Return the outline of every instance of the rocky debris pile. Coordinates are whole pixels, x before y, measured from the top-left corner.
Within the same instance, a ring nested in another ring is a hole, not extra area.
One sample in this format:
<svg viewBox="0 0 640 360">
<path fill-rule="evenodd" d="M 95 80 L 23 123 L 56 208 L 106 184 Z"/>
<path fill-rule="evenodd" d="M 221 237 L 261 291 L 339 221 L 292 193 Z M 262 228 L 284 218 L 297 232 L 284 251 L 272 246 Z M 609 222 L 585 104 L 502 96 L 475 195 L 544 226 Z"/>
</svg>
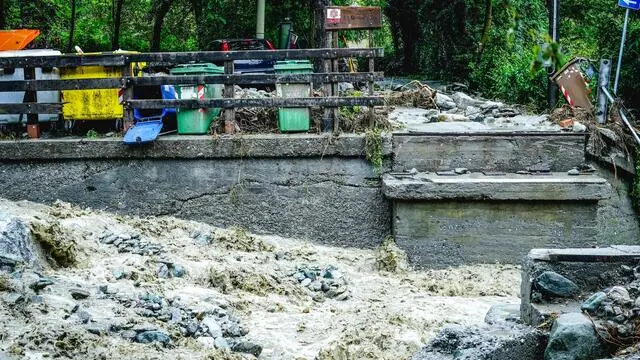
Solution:
<svg viewBox="0 0 640 360">
<path fill-rule="evenodd" d="M 553 271 L 545 271 L 538 275 L 532 282 L 533 288 L 531 295 L 531 302 L 535 304 L 541 303 L 562 305 L 568 301 L 575 301 L 580 299 L 580 309 L 582 313 L 570 312 L 557 317 L 547 324 L 552 326 L 547 347 L 545 353 L 545 360 L 584 359 L 598 359 L 631 347 L 637 351 L 637 347 L 640 342 L 638 335 L 638 325 L 640 321 L 640 267 L 632 268 L 623 264 L 622 271 L 626 274 L 622 277 L 634 276 L 635 280 L 628 284 L 609 287 L 585 297 L 579 286 L 571 280 L 564 276 Z"/>
<path fill-rule="evenodd" d="M 522 112 L 519 108 L 496 101 L 492 101 L 473 97 L 459 90 L 446 94 L 414 80 L 413 82 L 398 87 L 393 91 L 387 91 L 383 92 L 388 105 L 426 109 L 427 111 L 423 113 L 421 123 L 426 124 L 448 122 L 461 122 L 474 123 L 476 128 L 492 128 L 543 129 L 553 131 L 559 131 L 563 129 L 556 123 L 550 120 L 548 115 L 529 115 Z M 577 132 L 586 130 L 586 127 L 572 126 L 564 129 Z M 394 115 L 391 120 L 401 122 L 405 121 L 405 116 Z M 412 126 L 418 126 L 414 122 L 418 120 L 410 120 Z"/>
<path fill-rule="evenodd" d="M 326 298 L 333 299 L 340 301 L 348 300 L 352 296 L 351 292 L 348 288 L 346 279 L 343 276 L 334 266 L 328 266 L 323 268 L 303 265 L 297 267 L 295 271 L 291 272 L 289 276 L 293 277 L 298 283 L 316 294 L 311 294 L 312 298 L 317 301 L 322 301 Z"/>
<path fill-rule="evenodd" d="M 523 360 L 539 360 L 543 358 L 546 340 L 546 334 L 542 331 L 519 324 L 519 305 L 506 305 L 496 305 L 489 310 L 485 319 L 486 324 L 470 327 L 455 325 L 446 327 L 411 359 L 414 360 L 510 360 L 514 359 Z"/>
<path fill-rule="evenodd" d="M 151 243 L 141 239 L 141 234 L 115 234 L 109 231 L 107 231 L 99 237 L 101 243 L 116 247 L 119 253 L 129 253 L 148 256 L 162 253 L 163 249 L 161 245 Z"/>
</svg>

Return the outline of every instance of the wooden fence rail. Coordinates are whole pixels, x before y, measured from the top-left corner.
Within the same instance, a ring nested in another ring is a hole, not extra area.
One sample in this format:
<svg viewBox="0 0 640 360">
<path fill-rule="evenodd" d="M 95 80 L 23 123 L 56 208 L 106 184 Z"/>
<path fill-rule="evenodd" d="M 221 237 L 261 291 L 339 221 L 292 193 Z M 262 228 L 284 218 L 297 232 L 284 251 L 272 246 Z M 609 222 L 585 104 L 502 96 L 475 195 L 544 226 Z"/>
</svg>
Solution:
<svg viewBox="0 0 640 360">
<path fill-rule="evenodd" d="M 36 91 L 54 91 L 104 89 L 123 89 L 122 103 L 125 108 L 125 123 L 133 121 L 133 109 L 188 108 L 205 108 L 212 107 L 223 108 L 226 123 L 235 121 L 235 108 L 246 107 L 322 107 L 326 109 L 323 121 L 323 131 L 331 131 L 339 128 L 336 108 L 343 106 L 366 106 L 371 107 L 384 104 L 383 99 L 370 93 L 365 97 L 340 97 L 336 88 L 339 82 L 356 82 L 367 83 L 371 87 L 374 81 L 383 79 L 383 73 L 374 71 L 373 58 L 384 56 L 381 48 L 362 49 L 329 49 L 254 51 L 164 53 L 108 53 L 96 55 L 69 55 L 34 57 L 12 57 L 0 58 L 0 68 L 25 68 L 25 80 L 0 81 L 0 98 L 3 92 L 25 91 L 24 102 L 17 104 L 0 104 L 0 113 L 15 114 L 27 114 L 27 124 L 37 124 L 39 113 L 61 113 L 63 104 L 37 103 Z M 217 99 L 191 100 L 134 99 L 134 86 L 185 85 L 190 84 L 224 84 L 224 98 Z M 296 59 L 323 59 L 325 72 L 306 74 L 234 74 L 234 60 L 291 60 Z M 234 85 L 293 84 L 301 83 L 324 84 L 324 97 L 236 99 Z M 115 78 L 35 80 L 35 68 L 74 68 L 80 66 L 99 66 L 120 68 L 123 76 Z M 151 76 L 136 76 L 143 66 L 167 67 L 194 62 L 224 63 L 224 74 L 219 75 Z M 337 58 L 358 57 L 368 59 L 369 72 L 340 73 L 337 66 Z"/>
</svg>

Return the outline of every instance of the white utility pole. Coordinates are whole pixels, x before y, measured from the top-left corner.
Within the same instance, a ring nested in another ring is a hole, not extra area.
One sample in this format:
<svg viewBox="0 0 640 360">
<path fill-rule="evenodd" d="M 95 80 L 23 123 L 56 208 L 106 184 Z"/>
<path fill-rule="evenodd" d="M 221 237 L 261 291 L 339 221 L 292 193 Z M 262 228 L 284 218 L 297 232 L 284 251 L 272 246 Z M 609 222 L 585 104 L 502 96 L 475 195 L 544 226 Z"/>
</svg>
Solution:
<svg viewBox="0 0 640 360">
<path fill-rule="evenodd" d="M 257 11 L 256 39 L 264 39 L 265 17 L 265 0 L 258 0 Z"/>
</svg>

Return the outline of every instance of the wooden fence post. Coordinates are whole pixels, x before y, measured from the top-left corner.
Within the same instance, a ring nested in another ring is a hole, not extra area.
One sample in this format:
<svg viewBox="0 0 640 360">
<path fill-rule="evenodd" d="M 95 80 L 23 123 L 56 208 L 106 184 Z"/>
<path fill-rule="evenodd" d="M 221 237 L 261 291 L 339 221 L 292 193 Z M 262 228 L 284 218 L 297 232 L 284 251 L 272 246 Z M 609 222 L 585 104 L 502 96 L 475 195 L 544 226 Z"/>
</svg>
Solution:
<svg viewBox="0 0 640 360">
<path fill-rule="evenodd" d="M 129 80 L 132 75 L 132 63 L 127 60 L 125 63 L 123 71 L 123 86 L 125 86 L 124 90 L 123 99 L 124 106 L 123 125 L 122 129 L 124 133 L 133 125 L 134 121 L 134 109 L 127 103 L 134 98 L 134 87 Z"/>
<path fill-rule="evenodd" d="M 29 111 L 27 114 L 27 131 L 29 138 L 40 138 L 40 127 L 38 121 L 38 112 Z M 23 101 L 25 103 L 37 104 L 37 91 L 31 89 L 27 89 L 24 96 Z M 24 67 L 24 80 L 36 80 L 36 67 Z"/>
<path fill-rule="evenodd" d="M 229 107 L 224 109 L 224 132 L 227 134 L 234 134 L 236 130 L 235 113 L 235 107 Z M 235 84 L 231 83 L 232 84 L 225 84 L 224 89 L 224 97 L 233 99 L 235 96 Z M 233 75 L 234 71 L 234 61 L 225 61 L 224 66 L 224 71 L 225 75 Z"/>
</svg>

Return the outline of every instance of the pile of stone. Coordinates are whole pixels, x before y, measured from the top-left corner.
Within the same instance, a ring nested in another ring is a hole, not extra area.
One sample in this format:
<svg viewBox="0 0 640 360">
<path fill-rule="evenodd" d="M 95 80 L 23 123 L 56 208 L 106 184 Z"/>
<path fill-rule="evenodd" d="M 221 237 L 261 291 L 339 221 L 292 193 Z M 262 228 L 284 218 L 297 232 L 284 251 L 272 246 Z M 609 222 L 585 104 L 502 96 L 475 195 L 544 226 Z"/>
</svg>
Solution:
<svg viewBox="0 0 640 360">
<path fill-rule="evenodd" d="M 317 301 L 321 301 L 324 297 L 341 301 L 348 300 L 352 296 L 350 291 L 347 286 L 347 281 L 339 271 L 334 266 L 328 266 L 323 268 L 303 265 L 297 267 L 295 271 L 291 272 L 289 276 L 293 277 L 299 284 L 314 293 L 313 298 Z"/>
<path fill-rule="evenodd" d="M 626 286 L 613 286 L 594 293 L 580 304 L 581 313 L 577 312 L 571 312 L 561 315 L 554 320 L 545 354 L 545 359 L 552 360 L 569 358 L 582 359 L 590 359 L 605 358 L 608 354 L 623 350 L 627 347 L 632 346 L 636 347 L 640 340 L 637 327 L 640 322 L 640 267 L 632 268 L 623 264 L 623 270 L 629 274 L 633 274 L 636 279 Z M 565 299 L 577 299 L 581 293 L 579 288 L 575 283 L 563 276 L 553 271 L 545 271 L 535 278 L 533 283 L 534 289 L 531 299 L 532 303 L 561 303 Z"/>
<path fill-rule="evenodd" d="M 159 254 L 163 252 L 163 247 L 158 244 L 154 244 L 141 239 L 140 234 L 115 234 L 112 232 L 107 231 L 99 237 L 101 243 L 116 247 L 119 253 L 129 253 L 141 255 L 147 255 L 147 256 Z"/>
</svg>

